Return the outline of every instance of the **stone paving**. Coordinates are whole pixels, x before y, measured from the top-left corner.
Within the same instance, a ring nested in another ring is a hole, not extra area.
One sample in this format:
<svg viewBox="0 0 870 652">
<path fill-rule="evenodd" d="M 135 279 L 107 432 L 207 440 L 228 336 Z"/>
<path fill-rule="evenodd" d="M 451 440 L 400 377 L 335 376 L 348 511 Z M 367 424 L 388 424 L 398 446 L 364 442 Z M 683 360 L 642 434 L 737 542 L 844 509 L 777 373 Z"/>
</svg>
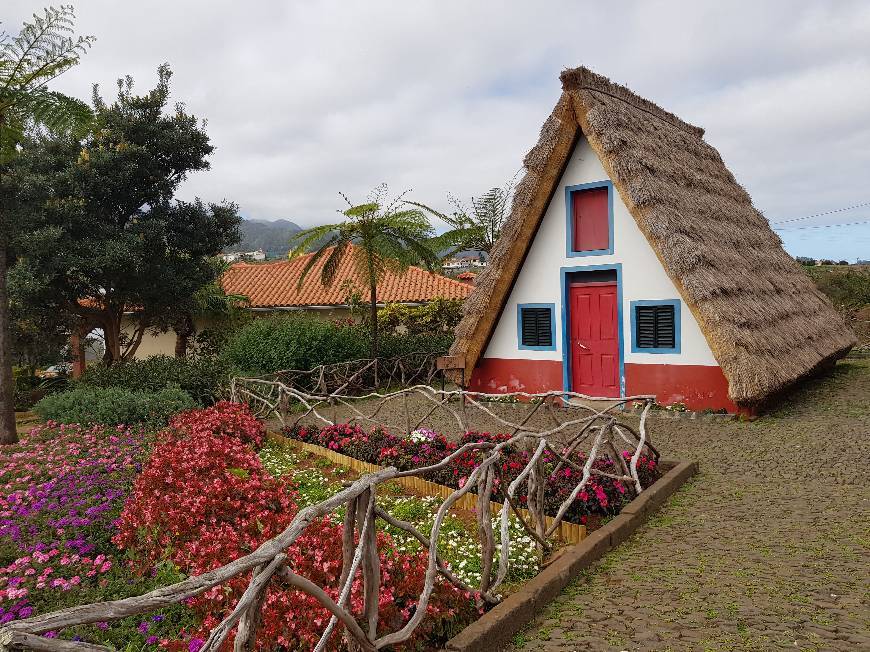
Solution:
<svg viewBox="0 0 870 652">
<path fill-rule="evenodd" d="M 870 359 L 849 359 L 824 378 L 810 382 L 787 399 L 777 411 L 754 422 L 655 420 L 650 424 L 654 442 L 669 457 L 698 459 L 702 471 L 629 540 L 579 578 L 513 641 L 512 651 L 627 650 L 870 650 Z"/>
</svg>

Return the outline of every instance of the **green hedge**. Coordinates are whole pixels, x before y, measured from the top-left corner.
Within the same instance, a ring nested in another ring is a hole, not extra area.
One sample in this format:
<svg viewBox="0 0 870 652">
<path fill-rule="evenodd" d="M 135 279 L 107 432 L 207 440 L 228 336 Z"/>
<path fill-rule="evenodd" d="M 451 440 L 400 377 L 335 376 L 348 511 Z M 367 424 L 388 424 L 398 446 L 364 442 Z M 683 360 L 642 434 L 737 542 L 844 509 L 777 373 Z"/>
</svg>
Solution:
<svg viewBox="0 0 870 652">
<path fill-rule="evenodd" d="M 80 381 L 82 385 L 105 388 L 118 387 L 136 391 L 156 392 L 171 386 L 178 387 L 189 395 L 200 405 L 207 406 L 219 400 L 221 390 L 227 386 L 232 372 L 227 360 L 213 356 L 193 356 L 182 358 L 159 355 L 140 360 L 134 360 L 117 364 L 107 367 L 101 364 L 88 367 Z"/>
<path fill-rule="evenodd" d="M 285 369 L 310 369 L 319 365 L 370 357 L 370 332 L 365 324 L 351 325 L 326 321 L 313 316 L 300 314 L 262 318 L 245 325 L 229 339 L 223 353 L 224 359 L 244 375 L 261 375 Z M 379 339 L 381 357 L 393 357 L 419 351 L 441 353 L 448 349 L 453 339 L 452 334 L 414 334 L 402 335 L 384 332 Z"/>
<path fill-rule="evenodd" d="M 34 411 L 43 419 L 62 423 L 101 424 L 121 424 L 144 423 L 157 427 L 165 425 L 171 416 L 179 412 L 196 407 L 196 403 L 187 393 L 176 387 L 165 388 L 156 392 L 134 391 L 116 387 L 103 388 L 81 386 L 45 397 L 34 406 Z"/>
</svg>

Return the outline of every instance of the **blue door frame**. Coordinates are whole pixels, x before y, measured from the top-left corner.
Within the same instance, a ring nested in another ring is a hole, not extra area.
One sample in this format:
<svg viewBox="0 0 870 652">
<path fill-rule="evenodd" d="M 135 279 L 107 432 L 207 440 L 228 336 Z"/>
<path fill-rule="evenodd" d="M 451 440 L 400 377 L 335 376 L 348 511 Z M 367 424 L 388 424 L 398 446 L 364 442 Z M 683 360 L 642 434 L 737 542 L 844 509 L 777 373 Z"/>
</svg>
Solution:
<svg viewBox="0 0 870 652">
<path fill-rule="evenodd" d="M 571 383 L 569 321 L 568 307 L 569 303 L 569 276 L 574 273 L 583 272 L 606 271 L 615 271 L 617 288 L 617 323 L 619 362 L 619 377 L 620 397 L 625 397 L 624 344 L 622 270 L 622 263 L 615 263 L 611 264 L 564 267 L 560 268 L 561 286 L 561 304 L 563 376 L 563 391 L 572 392 Z"/>
</svg>

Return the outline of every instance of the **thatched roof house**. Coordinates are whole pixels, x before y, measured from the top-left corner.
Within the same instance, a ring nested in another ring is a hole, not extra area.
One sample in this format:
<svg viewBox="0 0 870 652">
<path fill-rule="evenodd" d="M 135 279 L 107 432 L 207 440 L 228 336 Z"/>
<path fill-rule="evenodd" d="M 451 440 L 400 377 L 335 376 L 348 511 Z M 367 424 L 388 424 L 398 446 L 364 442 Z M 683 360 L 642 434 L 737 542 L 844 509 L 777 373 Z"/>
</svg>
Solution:
<svg viewBox="0 0 870 652">
<path fill-rule="evenodd" d="M 517 188 L 509 220 L 466 305 L 452 353 L 464 356 L 472 387 L 493 391 L 590 388 L 614 396 L 653 391 L 661 402 L 686 402 L 691 408 L 753 406 L 819 367 L 844 355 L 856 341 L 832 305 L 784 250 L 778 237 L 725 165 L 717 150 L 703 140 L 703 130 L 582 66 L 561 73 L 563 93 L 541 130 L 539 141 L 525 157 L 526 175 Z M 611 314 L 616 326 L 610 346 L 602 328 L 610 328 Z M 584 345 L 591 323 L 598 335 Z M 592 319 L 580 314 L 594 304 Z M 541 364 L 559 363 L 546 373 Z"/>
</svg>

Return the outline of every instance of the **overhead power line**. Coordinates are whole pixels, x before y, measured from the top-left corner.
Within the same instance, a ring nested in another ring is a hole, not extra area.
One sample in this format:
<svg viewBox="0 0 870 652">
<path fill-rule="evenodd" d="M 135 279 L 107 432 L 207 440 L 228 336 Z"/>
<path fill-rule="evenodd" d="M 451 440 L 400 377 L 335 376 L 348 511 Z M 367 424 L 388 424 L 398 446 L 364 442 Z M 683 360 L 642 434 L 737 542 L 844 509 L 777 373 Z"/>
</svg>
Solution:
<svg viewBox="0 0 870 652">
<path fill-rule="evenodd" d="M 870 223 L 870 218 L 866 218 L 861 220 L 850 222 L 819 225 L 809 225 L 793 227 L 773 227 L 773 231 L 792 231 L 808 229 L 815 229 L 830 228 L 860 225 Z"/>
<path fill-rule="evenodd" d="M 870 201 L 860 203 L 850 206 L 831 210 L 811 215 L 800 217 L 774 221 L 770 222 L 773 225 L 802 221 L 814 218 L 847 211 L 866 206 L 870 206 Z"/>
</svg>

